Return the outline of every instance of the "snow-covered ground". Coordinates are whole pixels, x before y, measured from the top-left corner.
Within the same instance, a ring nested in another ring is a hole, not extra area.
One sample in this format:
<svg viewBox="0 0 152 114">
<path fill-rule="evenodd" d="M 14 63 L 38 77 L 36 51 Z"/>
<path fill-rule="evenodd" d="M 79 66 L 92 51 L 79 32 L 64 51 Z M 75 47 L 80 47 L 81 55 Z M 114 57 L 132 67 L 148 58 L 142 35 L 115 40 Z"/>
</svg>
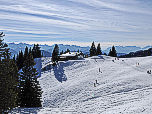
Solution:
<svg viewBox="0 0 152 114">
<path fill-rule="evenodd" d="M 127 114 L 151 114 L 152 110 L 152 74 L 147 74 L 147 70 L 152 70 L 152 57 L 130 58 L 124 58 L 126 59 L 120 58 L 119 60 L 115 60 L 115 58 L 111 57 L 105 56 L 104 55 L 102 59 L 98 56 L 90 58 L 86 58 L 83 60 L 72 60 L 64 62 L 59 62 L 55 67 L 45 71 L 41 72 L 41 77 L 38 79 L 41 85 L 43 92 L 42 96 L 43 104 L 43 108 L 35 111 L 35 113 L 40 114 L 100 114 L 120 114 L 118 113 Z M 97 80 L 96 88 L 94 86 L 95 80 Z M 49 62 L 50 59 L 45 58 Z M 101 72 L 99 72 L 99 67 L 100 69 Z M 44 62 L 45 60 L 41 61 Z"/>
</svg>

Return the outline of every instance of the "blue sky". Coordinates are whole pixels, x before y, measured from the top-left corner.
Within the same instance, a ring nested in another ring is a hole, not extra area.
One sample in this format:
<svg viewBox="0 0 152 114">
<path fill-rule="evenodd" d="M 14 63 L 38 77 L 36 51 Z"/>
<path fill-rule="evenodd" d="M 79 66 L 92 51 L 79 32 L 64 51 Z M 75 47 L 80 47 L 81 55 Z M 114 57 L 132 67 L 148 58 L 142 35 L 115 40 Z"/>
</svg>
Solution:
<svg viewBox="0 0 152 114">
<path fill-rule="evenodd" d="M 56 43 L 59 44 L 64 44 L 84 46 L 91 46 L 92 41 L 95 41 L 96 45 L 99 43 L 103 46 L 120 45 L 129 45 L 144 46 L 152 44 L 152 6 L 152 0 L 12 0 L 0 0 L 0 31 L 2 31 L 6 34 L 5 38 L 5 42 L 13 42 L 36 43 L 52 45 Z"/>
</svg>

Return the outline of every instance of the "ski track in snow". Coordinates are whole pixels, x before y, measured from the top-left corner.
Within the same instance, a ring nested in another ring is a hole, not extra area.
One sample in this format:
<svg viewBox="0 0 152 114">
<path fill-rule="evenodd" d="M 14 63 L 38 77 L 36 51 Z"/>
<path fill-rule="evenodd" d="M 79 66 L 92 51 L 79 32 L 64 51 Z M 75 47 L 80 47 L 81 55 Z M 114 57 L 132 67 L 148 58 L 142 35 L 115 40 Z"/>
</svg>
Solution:
<svg viewBox="0 0 152 114">
<path fill-rule="evenodd" d="M 152 108 L 152 74 L 147 74 L 147 70 L 152 70 L 152 57 L 124 58 L 120 58 L 119 60 L 115 60 L 113 57 L 103 56 L 104 59 L 100 59 L 99 57 L 96 57 L 96 60 L 92 58 L 85 58 L 85 60 L 70 60 L 66 62 L 59 62 L 55 67 L 50 70 L 42 72 L 40 78 L 38 79 L 42 88 L 43 92 L 42 96 L 43 104 L 42 102 L 43 108 L 36 113 L 40 114 L 54 113 L 65 114 L 120 114 L 118 113 L 125 114 L 151 114 Z M 43 60 L 42 67 L 50 61 L 50 59 L 44 58 L 48 61 Z M 96 78 L 97 79 L 97 83 L 95 88 L 94 85 Z M 137 62 L 140 65 L 136 65 Z M 100 69 L 101 72 L 99 72 L 99 67 Z"/>
</svg>

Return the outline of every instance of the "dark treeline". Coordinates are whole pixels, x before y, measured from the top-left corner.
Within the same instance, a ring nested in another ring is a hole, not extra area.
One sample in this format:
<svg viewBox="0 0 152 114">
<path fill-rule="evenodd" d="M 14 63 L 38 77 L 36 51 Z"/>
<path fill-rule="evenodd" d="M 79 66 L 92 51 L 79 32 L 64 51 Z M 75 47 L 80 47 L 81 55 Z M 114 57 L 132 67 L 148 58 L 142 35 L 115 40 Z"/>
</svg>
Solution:
<svg viewBox="0 0 152 114">
<path fill-rule="evenodd" d="M 134 52 L 131 52 L 128 54 L 120 56 L 120 58 L 125 58 L 136 57 L 140 57 L 151 56 L 152 54 L 152 48 L 147 49 L 149 50 L 142 50 Z"/>
<path fill-rule="evenodd" d="M 25 50 L 24 55 L 22 51 L 17 55 L 17 59 L 15 59 L 15 55 L 12 60 L 11 58 L 11 54 L 7 44 L 2 41 L 5 39 L 1 39 L 5 36 L 2 31 L 2 33 L 0 33 L 0 114 L 6 114 L 14 108 L 17 107 L 42 107 L 41 102 L 42 102 L 41 99 L 42 91 L 39 82 L 38 82 L 36 77 L 38 74 L 38 72 L 36 68 L 34 68 L 35 63 L 34 58 L 39 57 L 40 55 L 40 53 L 38 45 L 34 45 L 33 49 L 31 51 L 31 47 L 29 50 L 26 46 Z M 21 72 L 19 72 L 19 69 L 21 69 Z"/>
</svg>

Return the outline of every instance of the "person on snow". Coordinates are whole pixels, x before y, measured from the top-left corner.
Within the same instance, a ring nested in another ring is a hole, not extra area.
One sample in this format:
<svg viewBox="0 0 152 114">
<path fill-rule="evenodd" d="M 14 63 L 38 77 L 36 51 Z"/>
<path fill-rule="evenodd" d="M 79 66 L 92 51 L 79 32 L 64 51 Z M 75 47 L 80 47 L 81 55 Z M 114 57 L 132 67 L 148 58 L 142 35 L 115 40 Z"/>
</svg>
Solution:
<svg viewBox="0 0 152 114">
<path fill-rule="evenodd" d="M 94 87 L 96 87 L 96 84 L 94 82 Z"/>
<path fill-rule="evenodd" d="M 95 80 L 96 82 L 97 85 L 97 80 Z"/>
</svg>

